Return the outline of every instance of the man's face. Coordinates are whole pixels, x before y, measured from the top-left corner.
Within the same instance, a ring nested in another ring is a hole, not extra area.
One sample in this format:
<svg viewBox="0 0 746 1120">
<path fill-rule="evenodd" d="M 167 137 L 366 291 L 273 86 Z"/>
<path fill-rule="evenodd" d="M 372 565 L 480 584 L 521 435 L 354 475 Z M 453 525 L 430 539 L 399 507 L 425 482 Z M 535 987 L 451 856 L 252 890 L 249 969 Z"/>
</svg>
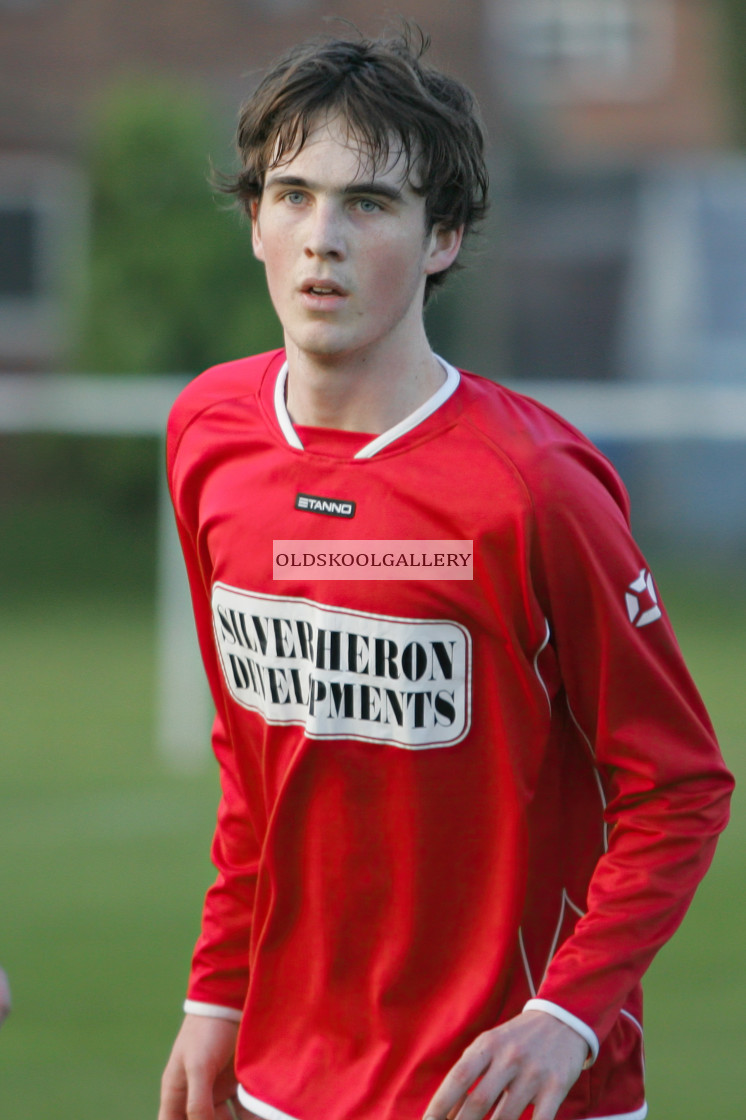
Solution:
<svg viewBox="0 0 746 1120">
<path fill-rule="evenodd" d="M 406 343 L 411 331 L 420 335 L 426 276 L 448 267 L 458 252 L 461 231 L 426 230 L 425 203 L 405 179 L 405 160 L 394 150 L 386 166 L 374 172 L 364 150 L 339 118 L 320 123 L 301 149 L 268 171 L 261 200 L 253 211 L 253 243 L 256 256 L 265 263 L 270 294 L 284 329 L 287 345 L 316 358 L 331 359 L 395 352 L 398 340 Z"/>
</svg>

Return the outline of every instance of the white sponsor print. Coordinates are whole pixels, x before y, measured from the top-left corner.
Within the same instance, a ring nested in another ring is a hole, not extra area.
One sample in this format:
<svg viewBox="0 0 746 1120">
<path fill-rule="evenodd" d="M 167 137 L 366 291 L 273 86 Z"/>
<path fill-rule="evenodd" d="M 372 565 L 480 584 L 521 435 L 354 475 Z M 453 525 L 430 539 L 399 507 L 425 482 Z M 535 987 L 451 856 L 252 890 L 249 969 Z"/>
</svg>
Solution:
<svg viewBox="0 0 746 1120">
<path fill-rule="evenodd" d="M 629 586 L 625 598 L 629 620 L 639 629 L 659 619 L 662 615 L 652 577 L 649 571 L 643 568 L 636 579 Z"/>
<path fill-rule="evenodd" d="M 385 743 L 407 749 L 446 747 L 461 741 L 469 730 L 471 715 L 471 638 L 465 627 L 453 621 L 408 619 L 330 607 L 307 599 L 251 593 L 216 582 L 212 594 L 213 622 L 218 652 L 230 696 L 243 707 L 258 712 L 269 724 L 299 724 L 311 738 L 342 738 Z"/>
</svg>

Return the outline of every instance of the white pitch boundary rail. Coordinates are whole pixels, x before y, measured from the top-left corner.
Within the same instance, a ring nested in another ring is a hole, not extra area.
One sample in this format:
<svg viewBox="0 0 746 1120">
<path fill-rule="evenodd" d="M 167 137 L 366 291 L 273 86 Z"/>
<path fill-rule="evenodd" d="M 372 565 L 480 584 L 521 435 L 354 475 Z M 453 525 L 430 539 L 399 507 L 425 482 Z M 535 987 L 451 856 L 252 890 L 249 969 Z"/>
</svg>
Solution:
<svg viewBox="0 0 746 1120">
<path fill-rule="evenodd" d="M 552 408 L 595 440 L 616 439 L 627 441 L 707 439 L 722 441 L 746 441 L 746 386 L 576 382 L 522 382 L 514 387 Z M 54 433 L 79 436 L 163 436 L 170 406 L 188 378 L 184 376 L 117 376 L 0 374 L 0 431 L 8 433 Z M 211 708 L 198 653 L 189 595 L 163 471 L 159 475 L 157 615 L 158 646 L 157 745 L 164 762 L 178 769 L 199 767 L 207 756 Z"/>
</svg>

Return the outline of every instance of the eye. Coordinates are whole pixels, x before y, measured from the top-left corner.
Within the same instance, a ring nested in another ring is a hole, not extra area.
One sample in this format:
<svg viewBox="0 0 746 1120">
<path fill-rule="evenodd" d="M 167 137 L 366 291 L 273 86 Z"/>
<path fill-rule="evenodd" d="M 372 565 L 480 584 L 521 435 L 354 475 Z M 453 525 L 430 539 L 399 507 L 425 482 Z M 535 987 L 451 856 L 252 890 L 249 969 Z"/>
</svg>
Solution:
<svg viewBox="0 0 746 1120">
<path fill-rule="evenodd" d="M 372 199 L 366 198 L 361 198 L 356 205 L 365 213 L 373 213 L 381 209 L 381 205 Z"/>
<path fill-rule="evenodd" d="M 303 192 L 295 190 L 287 192 L 284 196 L 284 198 L 290 205 L 295 206 L 302 204 L 305 199 Z"/>
</svg>

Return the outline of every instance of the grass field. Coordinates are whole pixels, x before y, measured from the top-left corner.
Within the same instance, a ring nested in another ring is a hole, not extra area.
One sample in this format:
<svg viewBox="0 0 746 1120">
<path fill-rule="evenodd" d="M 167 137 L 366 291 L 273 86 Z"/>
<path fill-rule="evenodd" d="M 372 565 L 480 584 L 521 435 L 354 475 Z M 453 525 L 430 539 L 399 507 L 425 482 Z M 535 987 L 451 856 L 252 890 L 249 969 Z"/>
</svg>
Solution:
<svg viewBox="0 0 746 1120">
<path fill-rule="evenodd" d="M 155 1117 L 159 1075 L 180 1018 L 180 1001 L 202 893 L 211 876 L 207 855 L 218 786 L 212 765 L 193 777 L 168 775 L 156 759 L 153 742 L 153 614 L 147 602 L 84 598 L 59 601 L 47 595 L 36 602 L 28 596 L 4 607 L 0 657 L 3 723 L 0 753 L 0 960 L 11 977 L 16 1009 L 0 1034 L 0 1116 L 78 1120 L 141 1120 Z M 677 938 L 658 958 L 648 978 L 647 1043 L 651 1120 L 743 1120 L 742 1062 L 746 976 L 743 963 L 746 838 L 738 810 L 711 872 Z M 743 669 L 746 664 L 746 597 L 736 578 L 709 584 L 658 576 L 691 667 L 711 710 L 726 756 L 738 775 L 746 775 Z"/>
</svg>

